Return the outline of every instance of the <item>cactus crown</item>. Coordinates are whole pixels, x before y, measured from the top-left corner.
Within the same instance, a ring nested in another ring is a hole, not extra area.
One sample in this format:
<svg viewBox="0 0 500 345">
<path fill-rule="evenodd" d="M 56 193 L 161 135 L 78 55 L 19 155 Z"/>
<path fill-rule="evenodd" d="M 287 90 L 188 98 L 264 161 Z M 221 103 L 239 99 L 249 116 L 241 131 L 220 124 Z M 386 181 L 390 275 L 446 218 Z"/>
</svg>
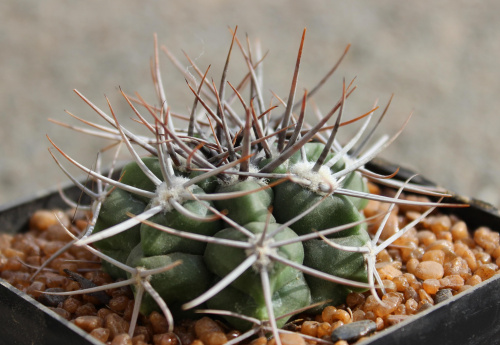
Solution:
<svg viewBox="0 0 500 345">
<path fill-rule="evenodd" d="M 366 132 L 378 107 L 348 121 L 344 121 L 346 101 L 355 89 L 355 85 L 343 83 L 343 92 L 330 111 L 315 123 L 306 123 L 307 101 L 335 71 L 347 52 L 349 45 L 336 64 L 319 83 L 297 101 L 295 96 L 305 31 L 302 37 L 288 97 L 285 101 L 273 94 L 271 106 L 265 107 L 261 71 L 263 57 L 251 55 L 240 42 L 234 30 L 219 88 L 207 80 L 207 74 L 190 61 L 197 74 L 197 78 L 180 68 L 195 99 L 189 115 L 174 114 L 168 106 L 159 67 L 159 51 L 156 39 L 152 71 L 158 102 L 156 106 L 121 93 L 136 115 L 139 123 L 151 132 L 151 137 L 140 136 L 121 125 L 110 104 L 110 116 L 76 91 L 110 126 L 105 127 L 77 118 L 91 128 L 69 126 L 74 129 L 124 144 L 130 153 L 131 161 L 123 167 L 119 180 L 100 172 L 101 161 L 95 169 L 85 168 L 51 141 L 57 151 L 97 182 L 95 191 L 85 187 L 67 171 L 51 151 L 55 161 L 82 190 L 92 198 L 92 219 L 86 232 L 68 244 L 87 247 L 103 259 L 103 266 L 112 276 L 125 278 L 120 284 L 133 284 L 136 296 L 136 306 L 130 334 L 140 309 L 144 314 L 160 307 L 173 328 L 174 314 L 197 308 L 211 308 L 203 311 L 223 315 L 234 327 L 249 330 L 243 337 L 270 331 L 279 343 L 279 328 L 297 311 L 342 303 L 348 292 L 370 289 L 377 299 L 376 289 L 383 288 L 375 267 L 375 255 L 438 206 L 448 206 L 440 203 L 420 203 L 430 208 L 422 216 L 382 243 L 378 238 L 393 206 L 398 203 L 419 203 L 399 199 L 402 190 L 443 197 L 443 191 L 399 181 L 369 171 L 364 165 L 391 143 L 401 131 L 392 137 L 385 136 L 371 144 L 374 131 L 388 110 L 390 100 L 370 132 Z M 378 200 L 391 204 L 376 234 L 370 238 L 362 211 L 369 200 Z M 245 60 L 247 72 L 243 79 L 233 84 L 226 75 L 235 42 Z M 368 179 L 398 189 L 394 198 L 371 194 L 367 186 Z M 343 146 L 335 137 L 341 127 L 360 123 L 360 128 L 350 141 Z M 250 89 L 250 100 L 244 100 L 242 94 L 245 87 Z M 176 66 L 182 66 L 168 51 L 163 49 Z M 136 147 L 141 147 L 150 154 L 140 157 Z M 235 110 L 238 101 L 244 110 L 242 115 Z M 174 117 L 180 119 L 180 126 L 174 126 Z M 152 120 L 147 120 L 143 112 L 149 113 Z"/>
</svg>

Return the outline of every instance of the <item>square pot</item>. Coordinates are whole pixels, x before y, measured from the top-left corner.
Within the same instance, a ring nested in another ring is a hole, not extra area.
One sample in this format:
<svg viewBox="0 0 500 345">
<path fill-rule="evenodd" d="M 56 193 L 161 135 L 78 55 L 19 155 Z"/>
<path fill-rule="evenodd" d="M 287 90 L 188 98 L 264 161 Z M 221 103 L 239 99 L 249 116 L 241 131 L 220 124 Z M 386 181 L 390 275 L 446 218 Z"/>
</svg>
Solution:
<svg viewBox="0 0 500 345">
<path fill-rule="evenodd" d="M 78 327 L 57 314 L 25 293 L 15 288 L 0 277 L 0 343 L 12 345 L 68 345 L 101 345 L 103 344 Z M 27 229 L 30 216 L 36 211 L 41 209 L 68 208 L 61 198 L 57 190 L 51 190 L 37 195 L 32 198 L 0 207 L 0 232 L 12 234 L 22 232 Z M 68 196 L 77 198 L 80 194 L 80 190 L 73 186 L 69 186 L 63 189 Z"/>
<path fill-rule="evenodd" d="M 416 344 L 500 344 L 500 274 L 493 277 L 396 325 L 389 327 L 359 343 L 365 345 Z M 0 338 L 2 343 L 20 345 L 29 344 L 46 345 L 97 345 L 101 343 L 73 324 L 64 319 L 26 294 L 14 288 L 0 278 Z M 0 231 L 13 234 L 25 230 L 32 213 L 40 209 L 65 208 L 66 206 L 57 191 L 50 191 L 11 205 L 0 207 Z M 500 231 L 500 214 L 494 207 L 479 201 L 455 195 L 451 202 L 466 203 L 471 207 L 454 209 L 442 209 L 441 211 L 457 215 L 467 223 L 469 227 L 487 226 L 496 231 Z M 377 159 L 369 163 L 370 170 L 381 173 L 392 173 L 396 166 Z M 76 187 L 70 186 L 64 189 L 66 194 L 77 199 L 81 193 Z M 415 173 L 401 168 L 397 176 L 403 180 Z M 434 184 L 421 177 L 413 182 L 424 184 Z"/>
</svg>

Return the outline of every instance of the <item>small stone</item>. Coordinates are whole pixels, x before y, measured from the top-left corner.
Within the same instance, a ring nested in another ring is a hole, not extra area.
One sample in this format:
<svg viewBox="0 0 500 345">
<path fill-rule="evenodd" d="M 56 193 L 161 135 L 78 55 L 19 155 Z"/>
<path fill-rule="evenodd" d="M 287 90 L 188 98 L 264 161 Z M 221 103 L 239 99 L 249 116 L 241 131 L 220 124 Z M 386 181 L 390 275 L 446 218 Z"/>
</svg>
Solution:
<svg viewBox="0 0 500 345">
<path fill-rule="evenodd" d="M 436 304 L 437 304 L 452 297 L 453 297 L 452 289 L 448 289 L 448 288 L 446 289 L 442 289 L 437 292 L 434 299 L 435 303 Z"/>
<path fill-rule="evenodd" d="M 82 316 L 78 317 L 74 320 L 75 325 L 76 325 L 81 328 L 87 332 L 90 332 L 95 329 L 100 328 L 102 327 L 103 323 L 103 319 L 97 316 L 93 316 L 87 315 L 86 316 Z"/>
<path fill-rule="evenodd" d="M 121 333 L 123 334 L 119 334 L 114 337 L 110 345 L 132 345 L 132 340 L 130 336 L 126 333 Z"/>
<path fill-rule="evenodd" d="M 105 328 L 99 328 L 92 330 L 90 333 L 91 336 L 104 343 L 107 341 L 110 335 L 110 330 Z"/>
<path fill-rule="evenodd" d="M 343 325 L 335 329 L 331 334 L 331 338 L 334 343 L 340 340 L 344 340 L 348 342 L 353 342 L 359 339 L 364 336 L 368 335 L 376 331 L 377 327 L 376 323 L 370 320 L 362 320 Z"/>
<path fill-rule="evenodd" d="M 438 292 L 441 285 L 440 284 L 440 280 L 436 279 L 427 279 L 423 281 L 422 286 L 426 293 L 432 295 L 436 294 Z"/>
<path fill-rule="evenodd" d="M 419 305 L 417 312 L 421 312 L 426 310 L 432 308 L 433 305 L 427 301 L 423 301 L 425 302 L 421 302 Z"/>
<path fill-rule="evenodd" d="M 113 313 L 106 316 L 106 317 L 104 321 L 104 327 L 110 330 L 110 338 L 113 339 L 118 335 L 120 334 L 127 333 L 129 329 L 129 323 L 119 316 L 119 315 Z"/>
<path fill-rule="evenodd" d="M 443 277 L 444 271 L 443 267 L 440 263 L 433 261 L 424 261 L 419 263 L 416 268 L 414 273 L 416 277 L 423 280 L 430 279 L 439 279 Z"/>
<path fill-rule="evenodd" d="M 389 263 L 377 269 L 381 279 L 386 280 L 392 280 L 396 277 L 402 276 L 402 271 L 398 269 Z"/>
<path fill-rule="evenodd" d="M 60 316 L 69 321 L 71 320 L 71 313 L 62 308 L 54 307 L 49 307 L 49 309 L 53 311 L 59 315 Z"/>
<path fill-rule="evenodd" d="M 43 231 L 47 230 L 50 226 L 59 224 L 55 212 L 48 210 L 41 210 L 37 211 L 31 216 L 30 221 L 30 228 L 34 228 Z"/>
<path fill-rule="evenodd" d="M 478 269 L 474 272 L 474 274 L 479 276 L 483 281 L 488 279 L 495 275 L 498 268 L 499 267 L 495 265 L 497 264 L 493 264 L 489 263 L 491 264 L 486 264 L 480 265 Z"/>
<path fill-rule="evenodd" d="M 51 307 L 56 307 L 60 304 L 58 303 L 63 303 L 67 298 L 69 296 L 53 295 L 45 294 L 41 294 L 38 298 L 37 300 L 46 306 Z M 65 290 L 61 288 L 49 288 L 44 291 L 47 292 L 65 292 Z"/>
<path fill-rule="evenodd" d="M 161 334 L 155 334 L 153 337 L 153 341 L 154 345 L 180 345 L 180 342 L 178 336 L 173 333 L 163 333 Z M 208 344 L 224 344 L 221 342 L 214 341 L 216 342 L 211 342 L 203 343 Z M 216 340 L 218 340 L 218 336 Z M 211 340 L 210 338 L 209 341 Z"/>
<path fill-rule="evenodd" d="M 306 345 L 306 343 L 304 339 L 297 333 L 284 333 L 279 335 L 280 339 L 282 345 Z M 270 345 L 276 345 L 276 341 L 273 337 L 268 343 Z"/>
</svg>

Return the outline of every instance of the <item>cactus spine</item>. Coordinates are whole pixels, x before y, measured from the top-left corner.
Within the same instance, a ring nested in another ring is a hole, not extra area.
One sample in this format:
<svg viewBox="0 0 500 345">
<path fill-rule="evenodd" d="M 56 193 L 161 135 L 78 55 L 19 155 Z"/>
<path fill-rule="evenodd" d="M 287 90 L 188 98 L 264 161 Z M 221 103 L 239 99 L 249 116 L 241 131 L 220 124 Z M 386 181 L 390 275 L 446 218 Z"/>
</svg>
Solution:
<svg viewBox="0 0 500 345">
<path fill-rule="evenodd" d="M 327 77 L 295 103 L 295 97 L 305 31 L 302 37 L 287 102 L 275 97 L 270 107 L 265 107 L 259 57 L 254 58 L 241 45 L 234 30 L 219 88 L 207 81 L 208 68 L 204 74 L 195 66 L 199 78 L 184 74 L 194 97 L 191 113 L 175 126 L 162 83 L 156 39 L 152 71 L 159 104 L 155 106 L 121 93 L 136 115 L 139 123 L 151 131 L 151 137 L 139 136 L 121 125 L 110 104 L 109 115 L 76 91 L 81 98 L 109 123 L 108 128 L 81 120 L 92 128 L 72 128 L 124 144 L 130 153 L 131 162 L 124 166 L 118 179 L 113 179 L 96 169 L 85 168 L 51 141 L 57 151 L 97 182 L 97 190 L 89 190 L 70 175 L 52 151 L 55 161 L 92 199 L 93 218 L 86 233 L 72 241 L 71 245 L 86 246 L 103 259 L 103 268 L 113 276 L 125 279 L 121 284 L 133 284 L 136 296 L 135 320 L 139 311 L 147 313 L 160 308 L 173 328 L 174 316 L 190 310 L 209 308 L 208 312 L 222 315 L 235 327 L 248 331 L 243 338 L 261 331 L 270 331 L 279 343 L 279 328 L 298 310 L 342 303 L 348 292 L 370 290 L 378 298 L 376 291 L 382 285 L 375 269 L 375 255 L 412 226 L 401 229 L 393 238 L 381 243 L 378 237 L 385 221 L 373 238 L 368 235 L 362 209 L 370 199 L 394 204 L 411 202 L 398 199 L 403 190 L 442 196 L 440 191 L 397 181 L 388 176 L 380 176 L 365 168 L 365 164 L 391 143 L 400 132 L 390 138 L 386 136 L 370 145 L 373 132 L 366 132 L 377 107 L 346 122 L 346 102 L 356 86 L 343 82 L 343 92 L 329 112 L 316 123 L 306 124 L 307 101 Z M 227 77 L 227 69 L 235 42 L 247 64 L 247 75 L 234 87 Z M 368 179 L 391 186 L 399 190 L 394 198 L 370 194 L 367 187 Z M 340 128 L 354 122 L 360 124 L 359 130 L 347 144 L 341 145 L 335 137 Z M 246 85 L 250 88 L 250 100 L 244 100 L 241 93 Z M 327 76 L 332 76 L 349 47 Z M 429 209 L 422 218 L 439 203 L 424 203 Z M 146 156 L 139 156 L 138 146 L 150 153 Z M 280 102 L 284 109 L 279 117 L 272 114 L 279 111 Z M 239 101 L 243 110 L 240 114 L 235 110 Z M 143 112 L 150 113 L 151 120 L 146 119 Z M 168 53 L 177 66 L 178 61 Z"/>
</svg>

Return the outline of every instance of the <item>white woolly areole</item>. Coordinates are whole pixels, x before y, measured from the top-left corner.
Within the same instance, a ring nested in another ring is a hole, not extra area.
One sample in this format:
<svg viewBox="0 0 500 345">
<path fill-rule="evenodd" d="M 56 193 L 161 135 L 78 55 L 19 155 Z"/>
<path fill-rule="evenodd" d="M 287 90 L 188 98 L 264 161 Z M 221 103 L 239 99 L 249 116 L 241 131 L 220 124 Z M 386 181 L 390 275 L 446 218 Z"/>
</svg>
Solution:
<svg viewBox="0 0 500 345">
<path fill-rule="evenodd" d="M 172 186 L 169 187 L 164 181 L 157 187 L 156 192 L 156 197 L 152 201 L 152 206 L 161 206 L 164 212 L 172 211 L 173 207 L 168 200 L 173 199 L 182 204 L 186 200 L 186 188 L 183 186 L 185 182 L 189 181 L 187 177 L 175 176 L 172 179 Z M 187 188 L 187 190 L 191 191 L 193 187 L 193 184 Z"/>
<path fill-rule="evenodd" d="M 278 250 L 274 247 L 270 247 L 270 243 L 271 244 L 275 242 L 273 238 L 265 240 L 261 245 L 261 240 L 259 236 L 257 236 L 253 239 L 249 239 L 248 242 L 254 245 L 250 248 L 245 250 L 246 255 L 249 256 L 253 254 L 257 254 L 257 260 L 252 266 L 255 271 L 258 272 L 263 268 L 270 270 L 269 273 L 272 272 L 273 261 L 270 257 L 270 255 L 278 255 Z"/>
<path fill-rule="evenodd" d="M 324 195 L 328 193 L 324 190 L 325 186 L 331 192 L 339 187 L 338 181 L 334 178 L 332 176 L 331 170 L 326 166 L 321 166 L 317 173 L 312 170 L 315 164 L 314 162 L 299 162 L 290 167 L 290 172 L 295 175 L 310 182 L 310 184 L 304 186 L 317 194 Z M 322 184 L 323 188 L 320 188 Z"/>
</svg>

